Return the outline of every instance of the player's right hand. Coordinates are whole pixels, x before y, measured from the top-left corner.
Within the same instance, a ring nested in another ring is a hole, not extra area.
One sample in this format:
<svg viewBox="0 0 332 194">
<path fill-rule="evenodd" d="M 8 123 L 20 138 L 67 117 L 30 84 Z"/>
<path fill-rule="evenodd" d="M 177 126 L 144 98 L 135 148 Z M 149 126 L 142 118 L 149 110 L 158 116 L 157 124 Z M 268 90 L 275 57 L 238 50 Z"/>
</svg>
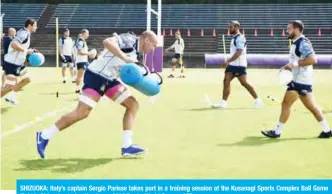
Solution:
<svg viewBox="0 0 332 194">
<path fill-rule="evenodd" d="M 30 55 L 36 51 L 33 49 L 27 49 L 27 54 Z"/>
<path fill-rule="evenodd" d="M 223 68 L 225 68 L 230 64 L 226 62 L 227 63 L 224 63 L 220 66 Z"/>
<path fill-rule="evenodd" d="M 289 63 L 287 64 L 281 68 L 287 70 L 292 71 L 293 67 L 292 64 Z"/>
</svg>

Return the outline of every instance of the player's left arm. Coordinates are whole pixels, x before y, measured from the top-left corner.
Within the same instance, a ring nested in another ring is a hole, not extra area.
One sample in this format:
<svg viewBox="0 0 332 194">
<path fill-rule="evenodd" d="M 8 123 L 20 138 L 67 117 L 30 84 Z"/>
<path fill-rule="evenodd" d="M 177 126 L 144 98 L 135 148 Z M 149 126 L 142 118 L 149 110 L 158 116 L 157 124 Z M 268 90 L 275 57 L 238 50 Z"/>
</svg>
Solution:
<svg viewBox="0 0 332 194">
<path fill-rule="evenodd" d="M 226 61 L 226 64 L 228 64 L 234 61 L 242 54 L 243 50 L 241 49 L 237 49 L 235 54 L 230 58 Z"/>
<path fill-rule="evenodd" d="M 299 50 L 301 53 L 305 58 L 298 61 L 298 65 L 301 66 L 308 66 L 317 64 L 317 59 L 311 43 L 308 41 L 303 41 L 301 45 L 300 46 Z"/>
<path fill-rule="evenodd" d="M 176 42 L 176 40 L 171 46 L 164 50 L 167 52 L 175 48 Z"/>
<path fill-rule="evenodd" d="M 103 41 L 104 48 L 108 50 L 108 51 L 112 53 L 116 56 L 122 59 L 124 62 L 129 63 L 134 63 L 138 61 L 127 56 L 120 48 L 116 37 L 110 37 L 112 38 L 108 38 Z"/>
<path fill-rule="evenodd" d="M 228 66 L 229 64 L 230 63 L 234 61 L 240 56 L 241 56 L 242 53 L 245 47 L 246 40 L 242 37 L 238 37 L 236 41 L 236 51 L 234 55 L 225 62 L 224 66 Z"/>
</svg>

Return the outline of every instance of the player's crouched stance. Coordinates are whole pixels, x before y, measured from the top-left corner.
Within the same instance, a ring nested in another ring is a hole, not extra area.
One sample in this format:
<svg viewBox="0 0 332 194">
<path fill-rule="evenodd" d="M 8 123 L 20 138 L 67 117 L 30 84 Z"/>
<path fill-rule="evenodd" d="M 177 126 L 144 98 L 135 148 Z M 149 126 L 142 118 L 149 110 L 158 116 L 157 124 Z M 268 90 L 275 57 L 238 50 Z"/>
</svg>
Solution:
<svg viewBox="0 0 332 194">
<path fill-rule="evenodd" d="M 271 130 L 260 132 L 265 136 L 271 138 L 279 138 L 281 134 L 284 125 L 287 121 L 290 115 L 291 107 L 295 101 L 299 98 L 307 109 L 313 114 L 316 119 L 320 123 L 322 127 L 322 131 L 317 138 L 330 138 L 332 134 L 331 130 L 328 125 L 321 110 L 317 106 L 314 100 L 312 92 L 313 72 L 313 65 L 317 63 L 315 53 L 311 44 L 309 40 L 302 35 L 303 30 L 304 26 L 301 21 L 295 20 L 297 21 L 291 21 L 288 25 L 287 30 L 289 34 L 289 38 L 292 39 L 292 45 L 290 51 L 290 61 L 284 68 L 292 71 L 293 75 L 293 81 L 288 84 L 288 88 L 284 96 L 282 104 L 282 108 L 278 124 L 276 128 Z"/>
<path fill-rule="evenodd" d="M 147 53 L 153 51 L 157 43 L 157 39 L 156 34 L 150 31 L 145 31 L 139 38 L 135 35 L 130 33 L 126 33 L 106 39 L 103 42 L 105 49 L 104 55 L 91 63 L 88 67 L 84 76 L 84 83 L 82 95 L 80 96 L 78 105 L 75 110 L 61 117 L 57 122 L 41 132 L 37 132 L 36 136 L 37 146 L 37 150 L 41 158 L 45 158 L 45 150 L 50 138 L 58 132 L 63 130 L 75 123 L 88 117 L 89 114 L 103 95 L 122 105 L 126 110 L 123 119 L 123 136 L 122 155 L 125 156 L 138 155 L 144 153 L 145 149 L 133 144 L 132 139 L 132 131 L 138 110 L 139 105 L 136 99 L 132 96 L 127 88 L 119 82 L 116 78 L 122 65 L 126 63 L 132 63 L 137 62 L 137 51 Z"/>
</svg>

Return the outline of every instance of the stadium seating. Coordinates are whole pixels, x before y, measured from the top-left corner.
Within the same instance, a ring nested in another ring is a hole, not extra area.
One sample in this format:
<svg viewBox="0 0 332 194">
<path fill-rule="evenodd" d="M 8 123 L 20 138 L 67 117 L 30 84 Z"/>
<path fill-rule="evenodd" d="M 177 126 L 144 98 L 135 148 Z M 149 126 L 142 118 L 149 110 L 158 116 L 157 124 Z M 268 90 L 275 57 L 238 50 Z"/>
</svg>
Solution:
<svg viewBox="0 0 332 194">
<path fill-rule="evenodd" d="M 286 27 L 287 22 L 292 19 L 300 19 L 304 21 L 305 25 L 305 34 L 312 42 L 317 54 L 327 54 L 331 53 L 332 47 L 332 37 L 331 33 L 332 25 L 332 3 L 324 4 L 304 4 L 300 6 L 296 4 L 198 4 L 168 4 L 163 5 L 162 24 L 163 32 L 165 32 L 164 45 L 167 47 L 173 44 L 175 31 L 180 29 L 186 45 L 184 57 L 187 58 L 203 57 L 205 53 L 223 53 L 222 35 L 225 34 L 226 44 L 226 51 L 229 52 L 229 45 L 231 37 L 227 35 L 227 25 L 230 20 L 239 20 L 242 24 L 241 28 L 244 29 L 248 44 L 248 53 L 287 53 L 289 42 L 282 32 Z M 101 41 L 114 32 L 134 31 L 138 34 L 146 28 L 146 5 L 142 4 L 62 4 L 55 5 L 39 4 L 2 4 L 2 12 L 6 14 L 4 21 L 4 27 L 22 27 L 25 19 L 29 16 L 39 19 L 39 28 L 36 34 L 32 35 L 32 42 L 31 47 L 37 48 L 46 55 L 55 55 L 55 18 L 59 17 L 60 34 L 63 28 L 71 28 L 71 35 L 75 40 L 77 35 L 82 28 L 90 29 L 91 35 L 87 42 L 90 48 L 102 49 Z M 152 18 L 152 28 L 156 27 L 156 20 L 154 16 Z M 165 53 L 167 60 L 173 53 Z M 157 9 L 156 5 L 152 5 L 154 9 Z M 186 35 L 190 31 L 191 36 Z M 169 34 L 172 29 L 172 35 Z"/>
<path fill-rule="evenodd" d="M 246 37 L 248 45 L 247 53 L 272 53 L 276 54 L 277 53 L 284 54 L 289 52 L 289 40 L 284 36 L 278 35 L 280 36 L 275 36 L 271 37 L 270 35 L 264 35 L 256 36 L 249 34 Z M 306 37 L 309 38 L 314 47 L 316 54 L 327 54 L 331 53 L 332 47 L 332 39 L 330 35 L 317 36 L 316 34 L 306 34 Z M 222 36 L 223 35 L 219 34 L 218 39 L 218 46 L 217 53 L 223 53 L 223 45 Z M 225 40 L 226 52 L 229 52 L 229 48 L 231 39 L 231 36 L 225 36 Z"/>
<path fill-rule="evenodd" d="M 217 49 L 217 37 L 208 36 L 204 37 L 204 41 L 202 41 L 202 37 L 198 36 L 192 36 L 190 37 L 184 37 L 186 49 L 185 56 L 195 56 L 199 55 L 202 56 L 206 53 L 215 53 Z M 55 38 L 53 34 L 41 34 L 37 37 L 43 39 L 43 42 L 38 41 L 34 41 L 37 36 L 32 36 L 32 46 L 39 49 L 43 54 L 50 55 L 55 54 L 56 50 L 55 49 Z M 95 48 L 100 51 L 103 47 L 102 42 L 105 38 L 109 37 L 109 35 L 103 34 L 91 34 L 87 42 L 89 48 Z M 169 37 L 165 37 L 165 42 L 164 40 L 165 47 L 171 46 L 175 41 L 174 37 L 167 36 Z M 76 39 L 75 34 L 71 34 L 74 41 Z M 167 53 L 170 54 L 172 53 Z"/>
<path fill-rule="evenodd" d="M 5 14 L 3 21 L 3 26 L 6 27 L 22 27 L 24 26 L 24 22 L 26 18 L 31 17 L 37 20 L 41 17 L 43 13 L 47 6 L 47 4 L 43 4 L 13 3 L 7 3 L 5 4 L 1 4 L 1 13 Z"/>
<path fill-rule="evenodd" d="M 306 25 L 306 28 L 318 28 L 323 26 L 326 28 L 332 28 L 332 2 L 325 4 L 301 4 L 301 7 L 297 4 L 165 4 L 162 8 L 162 28 L 203 29 L 226 28 L 230 20 L 239 20 L 244 28 L 255 28 L 259 29 L 280 28 L 284 28 L 288 21 L 294 19 L 302 19 Z M 60 26 L 75 28 L 144 28 L 146 27 L 146 5 L 142 4 L 137 4 L 133 5 L 127 4 L 94 4 L 90 5 L 68 4 L 61 4 L 57 6 L 54 14 L 47 27 L 54 27 L 56 15 L 60 18 Z M 152 22 L 152 26 L 156 26 L 156 18 Z M 152 7 L 156 10 L 156 4 Z"/>
</svg>

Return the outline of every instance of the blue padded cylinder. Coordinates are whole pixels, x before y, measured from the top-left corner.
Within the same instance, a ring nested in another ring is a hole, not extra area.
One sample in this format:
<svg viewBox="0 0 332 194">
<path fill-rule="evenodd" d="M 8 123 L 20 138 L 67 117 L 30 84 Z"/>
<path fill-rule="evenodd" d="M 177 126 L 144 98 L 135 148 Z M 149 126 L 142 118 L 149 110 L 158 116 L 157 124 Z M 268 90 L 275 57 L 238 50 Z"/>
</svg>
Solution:
<svg viewBox="0 0 332 194">
<path fill-rule="evenodd" d="M 146 67 L 142 66 L 144 67 L 146 71 L 144 72 L 143 73 L 143 68 L 136 64 L 127 64 L 123 65 L 120 71 L 120 79 L 126 84 L 134 88 L 144 94 L 148 96 L 153 96 L 159 93 L 160 91 L 160 85 L 162 82 L 162 78 L 157 74 L 159 76 L 160 80 L 159 82 L 153 75 L 154 74 L 149 73 L 146 68 Z"/>
<path fill-rule="evenodd" d="M 127 63 L 122 66 L 120 70 L 120 79 L 126 84 L 132 86 L 137 83 L 143 78 L 143 74 L 141 73 L 140 68 L 138 65 L 131 63 Z"/>
</svg>

